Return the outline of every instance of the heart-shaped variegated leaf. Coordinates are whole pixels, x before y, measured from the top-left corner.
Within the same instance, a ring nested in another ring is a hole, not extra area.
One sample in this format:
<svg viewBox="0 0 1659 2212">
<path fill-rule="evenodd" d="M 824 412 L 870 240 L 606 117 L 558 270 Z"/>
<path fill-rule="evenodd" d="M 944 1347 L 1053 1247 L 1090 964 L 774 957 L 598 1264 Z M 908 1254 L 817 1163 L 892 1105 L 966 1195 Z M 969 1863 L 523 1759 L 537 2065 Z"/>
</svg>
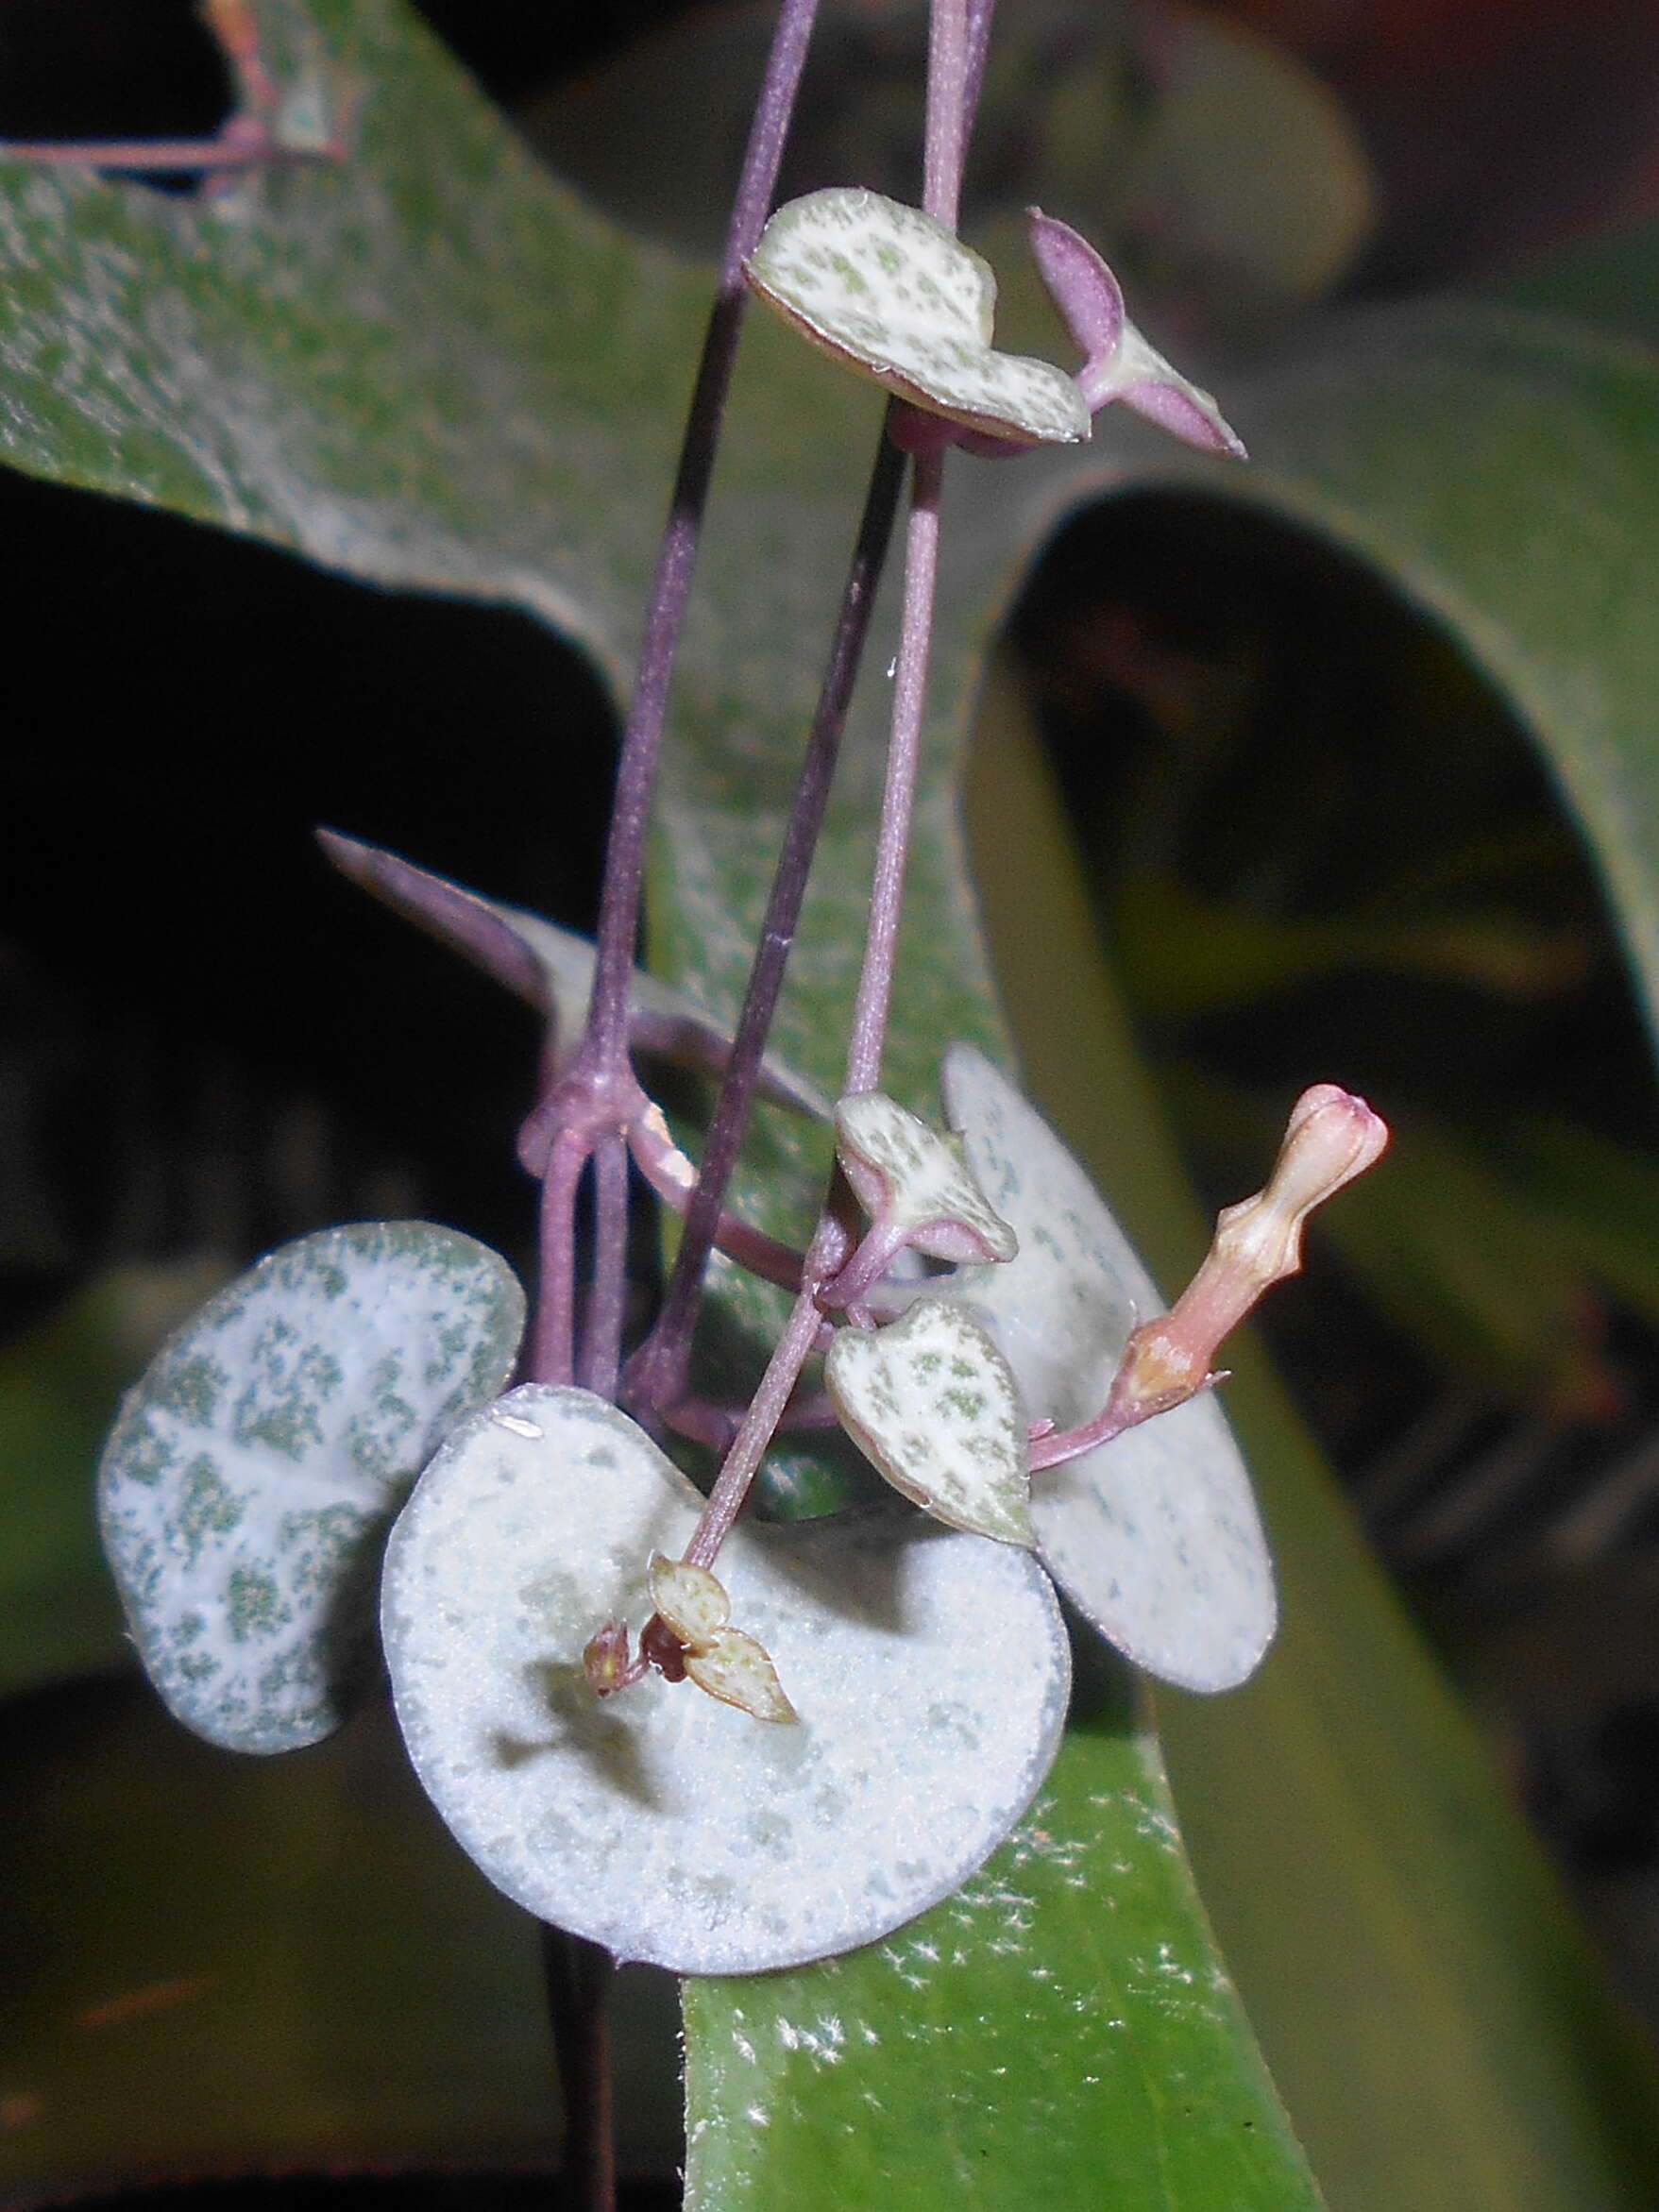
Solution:
<svg viewBox="0 0 1659 2212">
<path fill-rule="evenodd" d="M 950 1260 L 1007 1261 L 1017 1249 L 1013 1233 L 988 1204 L 967 1166 L 958 1138 L 940 1134 L 884 1093 L 869 1092 L 844 1097 L 837 1106 L 835 1117 L 838 1154 L 861 1205 L 872 1220 L 903 1234 L 904 1242 L 934 1257 Z"/>
<path fill-rule="evenodd" d="M 103 1540 L 144 1667 L 175 1715 L 208 1740 L 245 1751 L 276 1752 L 317 1741 L 338 1726 L 371 1646 L 374 1573 L 387 1528 L 412 1480 L 453 1425 L 497 1393 L 512 1369 L 524 1325 L 524 1297 L 507 1264 L 484 1245 L 447 1228 L 415 1222 L 365 1224 L 312 1234 L 275 1252 L 213 1298 L 170 1340 L 126 1399 L 100 1462 L 99 1501 Z"/>
<path fill-rule="evenodd" d="M 832 187 L 789 202 L 772 216 L 744 271 L 752 287 L 794 327 L 833 356 L 924 410 L 994 437 L 1024 443 L 1079 443 L 1091 436 L 1090 413 L 1074 380 L 1049 362 L 997 352 L 991 346 L 996 283 L 989 264 L 933 217 L 866 189 Z"/>
<path fill-rule="evenodd" d="M 1271 1564 L 1246 1473 L 1220 1407 L 1208 1393 L 1063 1465 L 1032 1476 L 1030 1511 L 1039 1554 L 1065 1594 L 1109 1640 L 1147 1671 L 1192 1689 L 1218 1692 L 1247 1678 L 1265 1651 L 1278 1621 Z M 1131 1326 L 1161 1306 L 1148 1275 L 1087 1175 L 1021 1094 L 976 1050 L 955 1045 L 944 1058 L 943 1093 L 948 1120 L 961 1133 L 975 1178 L 1019 1236 L 1019 1256 L 1007 1265 L 962 1271 L 955 1289 L 984 1315 L 1015 1374 L 1029 1415 L 1067 1428 L 1101 1410 Z"/>
<path fill-rule="evenodd" d="M 919 1299 L 899 1321 L 878 1330 L 838 1329 L 825 1358 L 825 1383 L 840 1419 L 867 1457 L 898 1490 L 945 1524 L 1007 1543 L 1029 1546 L 1027 1423 L 1008 1363 L 987 1329 L 967 1307 L 944 1298 Z"/>
<path fill-rule="evenodd" d="M 683 1552 L 703 1501 L 635 1424 L 596 1395 L 540 1384 L 517 1390 L 453 1434 L 418 1482 L 387 1546 L 381 1625 L 397 1709 L 416 1771 L 449 1826 L 491 1880 L 534 1914 L 631 1957 L 694 1973 L 753 1972 L 829 1955 L 878 1938 L 955 1889 L 1007 1832 L 1049 1767 L 1063 1722 L 1069 1673 L 1063 1629 L 1046 1578 L 1026 1554 L 926 1527 L 736 1527 L 718 1561 L 735 1621 L 763 1646 L 798 1717 L 774 1725 L 655 1675 L 601 1701 L 583 1672 L 584 1646 L 604 1621 L 648 1617 L 652 1556 Z"/>
</svg>

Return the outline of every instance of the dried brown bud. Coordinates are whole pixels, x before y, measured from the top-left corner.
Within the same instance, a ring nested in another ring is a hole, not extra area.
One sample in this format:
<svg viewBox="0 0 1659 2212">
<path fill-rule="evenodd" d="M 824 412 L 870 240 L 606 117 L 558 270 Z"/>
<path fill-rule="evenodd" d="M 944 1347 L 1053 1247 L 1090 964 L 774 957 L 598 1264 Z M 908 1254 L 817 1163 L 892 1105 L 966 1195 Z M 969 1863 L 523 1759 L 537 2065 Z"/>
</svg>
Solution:
<svg viewBox="0 0 1659 2212">
<path fill-rule="evenodd" d="M 637 1670 L 631 1666 L 628 1630 L 623 1624 L 610 1620 L 598 1630 L 584 1647 L 583 1658 L 584 1672 L 589 1684 L 599 1697 L 609 1696 L 638 1679 Z"/>
</svg>

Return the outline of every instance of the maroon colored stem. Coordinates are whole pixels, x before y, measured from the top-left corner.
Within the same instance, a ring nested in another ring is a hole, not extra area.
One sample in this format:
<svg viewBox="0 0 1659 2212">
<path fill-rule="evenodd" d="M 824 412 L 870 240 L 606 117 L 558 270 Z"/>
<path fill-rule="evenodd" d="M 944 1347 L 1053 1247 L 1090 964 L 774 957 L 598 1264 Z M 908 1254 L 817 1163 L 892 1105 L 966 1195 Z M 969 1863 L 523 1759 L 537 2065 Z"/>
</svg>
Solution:
<svg viewBox="0 0 1659 2212">
<path fill-rule="evenodd" d="M 743 1419 L 685 1556 L 686 1562 L 709 1567 L 736 1519 L 789 1400 L 821 1323 L 810 1281 L 796 1300 L 785 1330 L 773 1351 L 760 1385 Z"/>
<path fill-rule="evenodd" d="M 616 2189 L 607 1997 L 614 1971 L 610 1957 L 599 1945 L 545 1924 L 540 1929 L 544 1984 L 567 2120 L 565 2153 L 566 2196 L 572 2212 L 614 2212 Z"/>
<path fill-rule="evenodd" d="M 651 1334 L 628 1366 L 629 1398 L 645 1410 L 666 1410 L 684 1394 L 693 1324 L 706 1267 L 757 1084 L 760 1068 L 801 912 L 902 487 L 905 460 L 884 431 L 873 466 L 837 628 L 733 1045 L 664 1303 Z"/>
<path fill-rule="evenodd" d="M 752 129 L 700 363 L 648 616 L 633 701 L 624 735 L 606 860 L 589 1031 L 593 1055 L 601 1065 L 618 1066 L 626 1050 L 627 989 L 638 933 L 646 834 L 670 676 L 689 590 L 720 426 L 734 365 L 745 297 L 741 264 L 753 250 L 769 212 L 818 0 L 784 0 Z"/>
<path fill-rule="evenodd" d="M 611 1402 L 617 1398 L 625 1309 L 628 1196 L 628 1141 L 618 1130 L 600 1137 L 593 1153 L 594 1262 L 584 1314 L 580 1378 L 584 1387 Z"/>
<path fill-rule="evenodd" d="M 854 1095 L 878 1089 L 892 988 L 903 891 L 923 720 L 937 571 L 942 453 L 914 457 L 911 509 L 907 529 L 904 604 L 892 724 L 865 953 L 855 1008 L 844 1091 Z"/>
<path fill-rule="evenodd" d="M 745 299 L 741 267 L 766 220 L 816 12 L 817 0 L 783 0 L 729 228 L 717 293 L 707 327 L 647 617 L 637 679 L 622 746 L 608 840 L 587 1029 L 553 1106 L 541 1218 L 539 1297 L 528 1373 L 531 1379 L 567 1383 L 574 1369 L 574 1238 L 576 1191 L 584 1167 L 603 1131 L 622 1132 L 639 1102 L 628 1049 L 629 992 L 642 893 L 645 841 L 669 684 L 688 593 Z M 625 1223 L 601 1204 L 595 1258 L 596 1280 L 620 1280 Z"/>
<path fill-rule="evenodd" d="M 904 880 L 923 720 L 937 577 L 942 453 L 914 455 L 900 649 L 895 676 L 894 711 L 865 953 L 855 1006 L 845 1090 L 853 1094 L 877 1087 L 891 994 Z M 838 1212 L 838 1178 L 832 1178 L 831 1192 L 804 1265 L 803 1289 L 684 1557 L 691 1563 L 709 1566 L 737 1514 L 816 1340 L 821 1320 L 816 1294 L 850 1258 L 854 1241 Z M 990 0 L 977 0 L 971 36 L 968 12 L 971 0 L 933 0 L 928 69 L 924 201 L 926 211 L 955 229 L 971 117 L 970 79 L 976 89 L 990 16 Z"/>
</svg>

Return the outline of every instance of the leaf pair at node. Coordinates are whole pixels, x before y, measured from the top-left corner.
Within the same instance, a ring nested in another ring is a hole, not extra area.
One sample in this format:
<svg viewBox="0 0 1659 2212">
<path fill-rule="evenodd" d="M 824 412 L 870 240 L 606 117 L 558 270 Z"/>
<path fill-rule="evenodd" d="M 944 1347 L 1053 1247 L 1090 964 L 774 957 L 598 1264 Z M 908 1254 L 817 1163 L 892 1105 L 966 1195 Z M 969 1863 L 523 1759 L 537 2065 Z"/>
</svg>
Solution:
<svg viewBox="0 0 1659 2212">
<path fill-rule="evenodd" d="M 920 1222 L 951 1192 L 961 1222 L 949 1235 L 980 1239 L 982 1254 L 929 1286 L 900 1320 L 881 1329 L 838 1329 L 825 1359 L 825 1384 L 850 1434 L 889 1481 L 936 1518 L 1007 1544 L 1033 1545 L 1062 1591 L 1108 1641 L 1146 1670 L 1194 1690 L 1221 1691 L 1248 1678 L 1270 1643 L 1277 1620 L 1271 1563 L 1247 1476 L 1218 1405 L 1200 1394 L 1063 1462 L 1031 1473 L 1030 1435 L 1082 1427 L 1107 1404 L 1142 1314 L 1162 1303 L 1121 1229 L 1086 1174 L 1019 1092 L 979 1053 L 959 1044 L 945 1055 L 941 1086 L 952 1136 L 941 1137 L 888 1101 L 845 1101 L 837 1111 L 841 1157 L 876 1221 Z"/>
<path fill-rule="evenodd" d="M 649 1579 L 655 1613 L 641 1638 L 640 1658 L 629 1663 L 626 1629 L 611 1621 L 592 1638 L 584 1652 L 584 1673 L 601 1697 L 634 1685 L 653 1662 L 669 1680 L 689 1679 L 714 1697 L 760 1720 L 789 1723 L 798 1717 L 780 1682 L 770 1657 L 755 1638 L 730 1626 L 730 1599 L 712 1571 L 692 1562 L 670 1560 L 658 1553 L 650 1560 Z M 665 1648 L 660 1640 L 665 1634 L 673 1641 Z"/>
<path fill-rule="evenodd" d="M 962 443 L 970 451 L 996 457 L 1044 444 L 1077 444 L 1090 438 L 1092 414 L 1117 398 L 1200 448 L 1242 458 L 1244 449 L 1210 396 L 1175 370 L 1127 319 L 1118 281 L 1101 257 L 1069 226 L 1031 210 L 1031 245 L 1040 273 L 1085 361 L 1075 378 L 1042 360 L 999 352 L 992 344 L 996 280 L 987 262 L 932 216 L 862 188 L 829 188 L 789 202 L 772 216 L 744 271 L 751 287 L 810 342 L 920 410 L 926 422 L 902 421 L 894 432 L 907 446 Z"/>
</svg>

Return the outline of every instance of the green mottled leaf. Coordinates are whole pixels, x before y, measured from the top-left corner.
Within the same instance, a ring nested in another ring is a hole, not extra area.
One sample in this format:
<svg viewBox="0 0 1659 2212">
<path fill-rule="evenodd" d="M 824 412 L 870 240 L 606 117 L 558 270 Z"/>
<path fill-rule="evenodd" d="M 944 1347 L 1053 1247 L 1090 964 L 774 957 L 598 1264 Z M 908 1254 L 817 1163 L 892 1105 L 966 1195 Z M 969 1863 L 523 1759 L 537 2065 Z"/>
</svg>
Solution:
<svg viewBox="0 0 1659 2212">
<path fill-rule="evenodd" d="M 853 1189 L 873 1223 L 905 1233 L 904 1242 L 939 1258 L 1011 1260 L 1017 1244 L 1010 1229 L 990 1207 L 964 1160 L 958 1139 L 941 1135 L 882 1093 L 870 1092 L 839 1100 L 835 1114 L 838 1153 Z"/>
<path fill-rule="evenodd" d="M 1210 1950 L 1179 1843 L 1155 1743 L 1118 1707 L 1072 1733 L 1042 1794 L 1007 1844 L 957 1895 L 873 1949 L 815 1969 L 741 1982 L 686 1984 L 690 2130 L 686 2179 L 687 2212 L 767 2212 L 781 2204 L 949 2206 L 1012 2212 L 1041 2206 L 1210 2207 L 1215 2212 L 1311 2212 L 1321 2204 L 1255 2052 L 1238 1998 Z"/>
<path fill-rule="evenodd" d="M 450 1429 L 503 1386 L 523 1336 L 524 1297 L 505 1261 L 469 1237 L 419 1222 L 374 1223 L 318 1232 L 279 1248 L 218 1294 L 171 1338 L 124 1401 L 98 1468 L 102 1537 L 144 1669 L 175 1715 L 210 1740 L 246 1752 L 291 1750 L 330 1733 L 369 1665 L 374 1579 L 386 1531 L 412 1480 Z"/>
<path fill-rule="evenodd" d="M 417 1772 L 452 1832 L 491 1880 L 533 1912 L 630 1958 L 694 1973 L 762 1971 L 873 1941 L 954 1890 L 1007 1833 L 1049 1769 L 1064 1722 L 1071 1666 L 1053 1590 L 1031 1560 L 1007 1547 L 915 1525 L 905 1540 L 889 1524 L 771 1528 L 740 1522 L 719 1554 L 734 1626 L 770 1656 L 793 1714 L 772 1722 L 733 1709 L 724 1675 L 713 1695 L 654 1676 L 600 1702 L 583 1672 L 584 1647 L 606 1622 L 647 1623 L 653 1555 L 682 1552 L 700 1520 L 701 1497 L 629 1417 L 585 1391 L 528 1385 L 500 1399 L 450 1437 L 416 1486 L 387 1547 L 382 1627 L 397 1711 Z"/>
</svg>

